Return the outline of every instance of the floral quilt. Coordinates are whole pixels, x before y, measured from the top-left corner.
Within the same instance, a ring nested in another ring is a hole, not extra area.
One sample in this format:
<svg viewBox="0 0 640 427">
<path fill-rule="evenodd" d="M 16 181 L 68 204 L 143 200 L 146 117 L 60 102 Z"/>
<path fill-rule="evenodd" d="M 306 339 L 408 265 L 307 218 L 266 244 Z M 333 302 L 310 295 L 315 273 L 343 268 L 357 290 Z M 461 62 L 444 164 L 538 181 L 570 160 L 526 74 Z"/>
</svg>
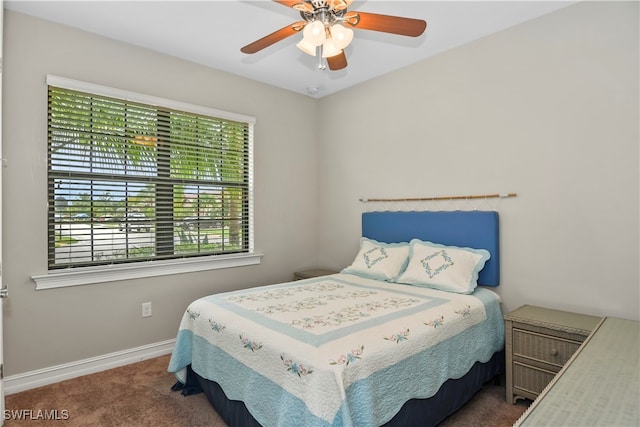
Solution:
<svg viewBox="0 0 640 427">
<path fill-rule="evenodd" d="M 214 295 L 199 299 L 190 304 L 182 319 L 168 370 L 184 382 L 187 365 L 201 376 L 219 383 L 229 399 L 243 401 L 254 418 L 263 426 L 376 426 L 389 421 L 408 399 L 432 397 L 447 379 L 462 377 L 476 361 L 485 362 L 504 346 L 504 329 L 498 294 L 484 288 L 478 288 L 470 295 L 455 294 L 421 287 L 384 282 L 347 274 L 335 275 Z"/>
</svg>

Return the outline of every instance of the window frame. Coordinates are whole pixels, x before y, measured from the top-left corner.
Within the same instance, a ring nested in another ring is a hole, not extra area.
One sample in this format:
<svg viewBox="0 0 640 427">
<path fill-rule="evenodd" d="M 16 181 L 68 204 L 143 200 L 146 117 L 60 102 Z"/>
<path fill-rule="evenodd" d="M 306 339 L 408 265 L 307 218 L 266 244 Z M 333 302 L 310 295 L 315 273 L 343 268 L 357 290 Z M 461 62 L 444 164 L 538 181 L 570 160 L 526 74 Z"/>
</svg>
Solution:
<svg viewBox="0 0 640 427">
<path fill-rule="evenodd" d="M 133 261 L 121 264 L 110 264 L 94 266 L 79 266 L 47 270 L 47 274 L 32 275 L 37 290 L 132 279 L 158 276 L 258 264 L 261 262 L 262 254 L 254 253 L 253 177 L 253 127 L 256 121 L 254 117 L 219 110 L 158 97 L 70 79 L 52 75 L 46 75 L 46 87 L 51 86 L 119 99 L 125 101 L 145 104 L 156 107 L 176 110 L 223 119 L 248 123 L 250 135 L 249 142 L 248 187 L 248 217 L 249 221 L 248 252 L 199 256 L 182 258 Z M 47 227 L 49 227 L 49 213 L 47 208 Z"/>
</svg>

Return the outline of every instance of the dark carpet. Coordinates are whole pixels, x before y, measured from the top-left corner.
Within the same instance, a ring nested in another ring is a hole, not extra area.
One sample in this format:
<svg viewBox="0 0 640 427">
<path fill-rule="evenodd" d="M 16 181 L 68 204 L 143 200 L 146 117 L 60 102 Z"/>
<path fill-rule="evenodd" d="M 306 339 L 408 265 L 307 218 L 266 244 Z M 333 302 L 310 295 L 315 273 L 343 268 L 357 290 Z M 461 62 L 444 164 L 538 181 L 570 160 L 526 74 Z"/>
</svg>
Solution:
<svg viewBox="0 0 640 427">
<path fill-rule="evenodd" d="M 174 376 L 166 371 L 170 356 L 164 356 L 121 367 L 6 396 L 5 427 L 32 426 L 82 427 L 87 426 L 152 426 L 156 427 L 171 426 L 197 427 L 202 426 L 226 427 L 225 423 L 211 407 L 203 393 L 186 397 L 177 392 L 171 392 L 170 388 L 175 382 Z M 515 405 L 508 404 L 505 399 L 505 387 L 489 383 L 479 392 L 459 411 L 440 424 L 445 427 L 512 426 L 526 409 L 526 404 L 521 401 Z"/>
</svg>

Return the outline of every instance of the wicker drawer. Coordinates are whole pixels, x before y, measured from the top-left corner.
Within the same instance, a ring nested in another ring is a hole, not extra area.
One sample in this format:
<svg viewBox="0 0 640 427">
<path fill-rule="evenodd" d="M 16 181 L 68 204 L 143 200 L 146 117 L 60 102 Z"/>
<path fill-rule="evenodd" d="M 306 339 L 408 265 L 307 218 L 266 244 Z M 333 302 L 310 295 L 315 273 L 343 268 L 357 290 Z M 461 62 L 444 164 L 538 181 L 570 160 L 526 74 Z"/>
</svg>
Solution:
<svg viewBox="0 0 640 427">
<path fill-rule="evenodd" d="M 599 317 L 567 312 L 528 305 L 525 305 L 505 315 L 506 393 L 507 402 L 514 403 L 519 398 L 535 399 L 545 387 L 562 368 L 579 348 L 581 344 L 600 321 Z"/>
<path fill-rule="evenodd" d="M 548 371 L 516 362 L 513 362 L 513 388 L 529 398 L 535 398 L 555 376 L 556 372 Z"/>
<path fill-rule="evenodd" d="M 544 335 L 514 328 L 513 331 L 513 355 L 527 358 L 551 364 L 560 368 L 566 363 L 577 350 L 581 344 L 580 342 Z"/>
</svg>

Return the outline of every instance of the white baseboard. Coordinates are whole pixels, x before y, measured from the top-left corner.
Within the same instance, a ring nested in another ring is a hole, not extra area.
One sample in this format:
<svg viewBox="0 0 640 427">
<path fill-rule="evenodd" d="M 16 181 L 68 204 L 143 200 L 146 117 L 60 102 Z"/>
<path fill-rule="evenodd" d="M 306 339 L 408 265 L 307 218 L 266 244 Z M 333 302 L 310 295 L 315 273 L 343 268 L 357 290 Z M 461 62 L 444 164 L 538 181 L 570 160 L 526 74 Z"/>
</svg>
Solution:
<svg viewBox="0 0 640 427">
<path fill-rule="evenodd" d="M 134 348 L 55 366 L 15 375 L 4 377 L 4 390 L 6 395 L 12 394 L 61 381 L 126 365 L 172 353 L 175 342 L 175 339 L 159 342 Z"/>
</svg>

